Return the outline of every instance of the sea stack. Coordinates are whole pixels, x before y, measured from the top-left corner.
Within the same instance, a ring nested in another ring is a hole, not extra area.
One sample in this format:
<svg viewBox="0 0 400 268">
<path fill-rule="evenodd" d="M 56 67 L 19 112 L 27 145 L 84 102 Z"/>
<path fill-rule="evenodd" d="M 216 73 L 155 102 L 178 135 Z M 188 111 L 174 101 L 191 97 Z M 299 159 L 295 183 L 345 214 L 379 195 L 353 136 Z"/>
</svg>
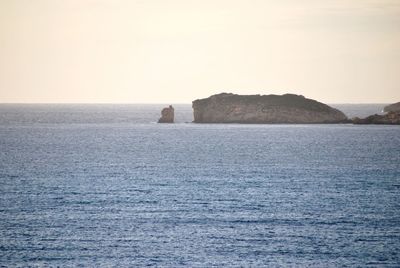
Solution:
<svg viewBox="0 0 400 268">
<path fill-rule="evenodd" d="M 158 121 L 158 123 L 174 123 L 174 109 L 172 105 L 169 105 L 169 107 L 163 108 L 161 112 L 161 117 Z"/>
<path fill-rule="evenodd" d="M 239 95 L 228 93 L 222 93 L 206 98 L 193 101 L 194 123 L 241 123 L 256 124 L 291 123 L 298 124 L 321 123 L 338 123 L 347 122 L 347 118 L 342 112 L 327 105 L 314 100 L 305 98 L 304 96 L 291 94 L 279 95 Z"/>
</svg>

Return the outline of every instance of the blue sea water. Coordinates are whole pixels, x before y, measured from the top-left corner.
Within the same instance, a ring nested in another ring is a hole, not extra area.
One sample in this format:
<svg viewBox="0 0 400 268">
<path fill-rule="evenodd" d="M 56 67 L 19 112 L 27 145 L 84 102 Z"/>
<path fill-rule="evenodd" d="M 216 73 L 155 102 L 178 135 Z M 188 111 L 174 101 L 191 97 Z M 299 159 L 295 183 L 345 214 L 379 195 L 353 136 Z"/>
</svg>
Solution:
<svg viewBox="0 0 400 268">
<path fill-rule="evenodd" d="M 0 106 L 0 265 L 7 267 L 19 266 L 160 267 L 278 267 L 284 266 L 309 267 L 400 267 L 400 126 L 346 125 L 286 125 L 192 124 L 190 105 L 175 105 L 178 124 L 156 124 L 162 105 L 4 105 Z M 350 116 L 362 116 L 380 112 L 382 105 L 338 105 Z"/>
</svg>

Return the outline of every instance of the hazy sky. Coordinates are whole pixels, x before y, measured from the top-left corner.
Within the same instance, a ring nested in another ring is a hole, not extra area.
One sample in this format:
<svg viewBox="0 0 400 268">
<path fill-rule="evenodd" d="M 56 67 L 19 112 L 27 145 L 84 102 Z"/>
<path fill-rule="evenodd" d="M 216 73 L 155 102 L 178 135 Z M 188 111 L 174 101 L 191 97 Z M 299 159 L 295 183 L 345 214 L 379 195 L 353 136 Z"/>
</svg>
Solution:
<svg viewBox="0 0 400 268">
<path fill-rule="evenodd" d="M 328 103 L 387 103 L 400 101 L 400 0 L 189 0 L 0 0 L 0 102 L 96 102 L 141 103 L 189 103 L 193 100 L 221 92 L 230 92 L 242 94 L 269 94 L 296 93 Z"/>
</svg>

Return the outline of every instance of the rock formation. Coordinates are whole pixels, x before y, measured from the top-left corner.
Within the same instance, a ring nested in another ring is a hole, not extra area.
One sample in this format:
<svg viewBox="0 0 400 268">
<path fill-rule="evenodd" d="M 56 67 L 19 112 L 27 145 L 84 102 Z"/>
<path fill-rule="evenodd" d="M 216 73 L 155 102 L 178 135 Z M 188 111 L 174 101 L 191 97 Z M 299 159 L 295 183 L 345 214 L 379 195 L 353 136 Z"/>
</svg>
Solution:
<svg viewBox="0 0 400 268">
<path fill-rule="evenodd" d="M 353 124 L 380 124 L 399 125 L 400 123 L 400 111 L 396 111 L 398 112 L 388 112 L 387 114 L 383 115 L 379 115 L 377 114 L 369 116 L 363 119 L 361 119 L 357 117 L 352 119 Z"/>
<path fill-rule="evenodd" d="M 329 106 L 311 99 L 298 95 L 291 94 L 279 95 L 241 95 L 222 93 L 206 98 L 193 101 L 192 105 L 194 112 L 194 123 L 252 123 L 256 124 L 269 123 L 339 123 L 347 121 L 347 117 L 340 111 Z"/>
<path fill-rule="evenodd" d="M 174 123 L 174 109 L 171 104 L 170 106 L 163 109 L 162 109 L 161 113 L 161 117 L 158 121 L 158 123 Z"/>
<path fill-rule="evenodd" d="M 395 103 L 384 107 L 384 112 L 400 112 L 400 102 L 396 103 Z"/>
</svg>

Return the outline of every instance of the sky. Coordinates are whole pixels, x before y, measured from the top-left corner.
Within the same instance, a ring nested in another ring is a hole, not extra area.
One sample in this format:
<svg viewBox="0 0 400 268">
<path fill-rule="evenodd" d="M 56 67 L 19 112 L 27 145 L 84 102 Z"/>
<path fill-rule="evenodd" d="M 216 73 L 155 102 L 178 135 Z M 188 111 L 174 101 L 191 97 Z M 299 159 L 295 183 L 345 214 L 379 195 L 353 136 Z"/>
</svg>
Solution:
<svg viewBox="0 0 400 268">
<path fill-rule="evenodd" d="M 230 92 L 240 94 L 274 94 L 295 93 L 327 103 L 391 103 L 400 101 L 400 0 L 140 0 L 0 0 L 0 103 L 186 103 L 221 92 Z"/>
</svg>

